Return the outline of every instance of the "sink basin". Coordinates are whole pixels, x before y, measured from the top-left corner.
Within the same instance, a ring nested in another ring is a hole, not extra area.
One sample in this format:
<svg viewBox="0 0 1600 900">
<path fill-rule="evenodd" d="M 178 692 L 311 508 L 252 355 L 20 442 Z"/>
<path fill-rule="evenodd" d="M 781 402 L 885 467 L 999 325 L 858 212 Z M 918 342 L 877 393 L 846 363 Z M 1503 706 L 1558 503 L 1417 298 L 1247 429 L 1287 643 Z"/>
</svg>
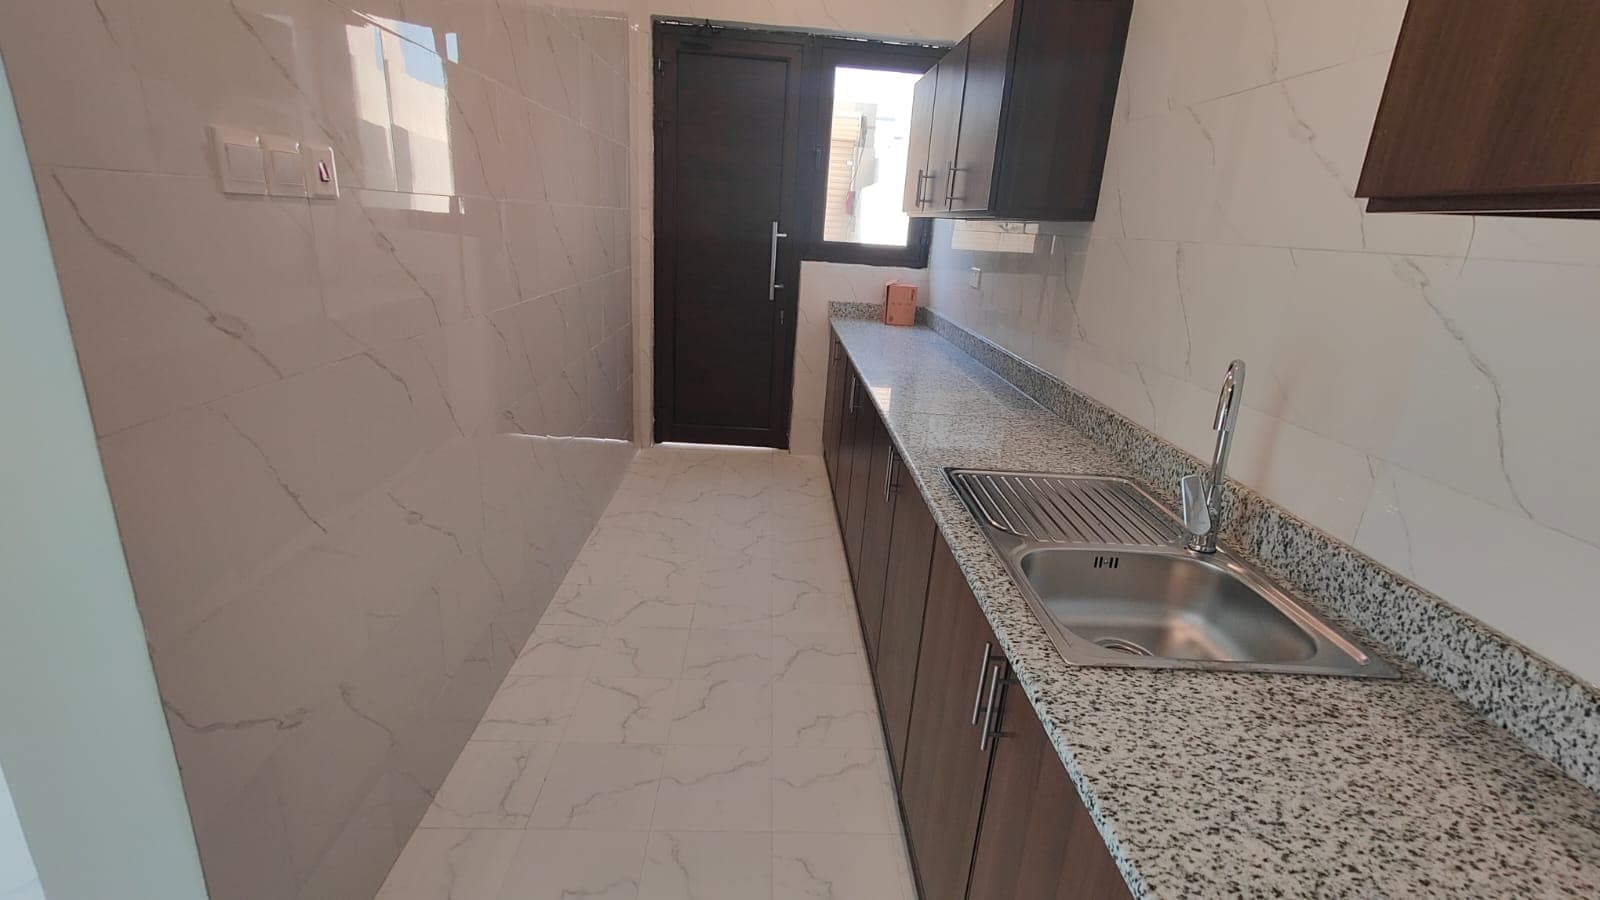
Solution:
<svg viewBox="0 0 1600 900">
<path fill-rule="evenodd" d="M 1224 550 L 1205 555 L 1183 548 L 1176 519 L 1158 502 L 1127 480 L 1115 478 L 950 470 L 949 478 L 998 553 L 1059 651 L 1070 663 L 1098 666 L 1217 669 L 1383 677 L 1394 677 L 1395 671 L 1257 571 Z"/>
</svg>

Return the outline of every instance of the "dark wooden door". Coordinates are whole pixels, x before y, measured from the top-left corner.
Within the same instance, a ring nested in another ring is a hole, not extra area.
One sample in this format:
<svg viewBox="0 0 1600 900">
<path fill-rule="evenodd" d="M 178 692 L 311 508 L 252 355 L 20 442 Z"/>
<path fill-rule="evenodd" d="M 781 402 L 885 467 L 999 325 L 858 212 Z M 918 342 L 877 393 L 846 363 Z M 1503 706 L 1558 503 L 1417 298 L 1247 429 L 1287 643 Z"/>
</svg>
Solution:
<svg viewBox="0 0 1600 900">
<path fill-rule="evenodd" d="M 988 15 L 969 36 L 964 78 L 962 109 L 959 125 L 954 168 L 948 175 L 952 180 L 948 188 L 949 208 L 954 211 L 981 211 L 989 208 L 1000 133 L 1002 112 L 1009 74 L 1015 13 L 1018 0 L 1005 0 Z M 1018 110 L 1020 114 L 1041 116 L 1054 111 Z"/>
<path fill-rule="evenodd" d="M 906 748 L 929 583 L 930 566 L 935 544 L 936 524 L 909 475 L 897 467 L 895 479 L 903 484 L 896 495 L 877 651 L 871 660 L 893 770 L 898 780 L 904 770 Z"/>
<path fill-rule="evenodd" d="M 937 66 L 933 106 L 931 119 L 928 161 L 928 181 L 924 196 L 929 200 L 922 208 L 926 212 L 944 211 L 949 209 L 949 174 L 956 161 L 965 79 L 965 70 L 969 41 L 964 39 L 945 56 Z"/>
<path fill-rule="evenodd" d="M 919 79 L 914 88 L 910 118 L 911 124 L 908 140 L 908 154 L 906 180 L 903 196 L 903 209 L 908 214 L 914 215 L 923 211 L 928 205 L 929 195 L 926 185 L 928 180 L 930 143 L 937 71 L 931 70 Z"/>
<path fill-rule="evenodd" d="M 832 487 L 836 511 L 842 532 L 848 515 L 852 465 L 854 461 L 854 449 L 857 407 L 862 403 L 860 380 L 846 358 L 843 362 L 844 372 L 844 387 L 835 442 L 835 460 Z"/>
<path fill-rule="evenodd" d="M 859 392 L 854 414 L 855 422 L 852 432 L 850 483 L 843 532 L 846 556 L 854 588 L 860 587 L 862 537 L 864 532 L 867 503 L 869 499 L 873 449 L 884 429 L 872 402 L 863 387 Z"/>
<path fill-rule="evenodd" d="M 1123 879 L 1031 705 L 1019 686 L 1004 688 L 1000 722 L 971 876 L 970 897 L 974 900 L 997 898 L 1028 898 L 1032 900 L 1121 900 L 1130 896 Z"/>
<path fill-rule="evenodd" d="M 964 900 L 983 800 L 992 743 L 980 747 L 983 702 L 990 679 L 1003 675 L 1004 659 L 987 621 L 947 545 L 940 538 L 934 550 L 901 790 L 905 824 L 923 900 Z"/>
<path fill-rule="evenodd" d="M 825 396 L 823 424 L 822 453 L 831 484 L 837 473 L 839 425 L 844 405 L 844 394 L 846 387 L 846 370 L 849 364 L 845 361 L 842 344 L 835 335 L 830 334 L 830 349 Z"/>
<path fill-rule="evenodd" d="M 793 241 L 774 238 L 775 232 L 801 234 L 796 189 L 802 51 L 799 45 L 658 30 L 656 91 L 655 428 L 657 440 L 787 447 L 798 258 Z"/>
<path fill-rule="evenodd" d="M 881 421 L 875 431 L 869 470 L 859 564 L 861 573 L 854 591 L 869 662 L 876 657 L 881 625 L 885 585 L 891 545 L 895 495 L 894 477 L 898 461 L 891 437 Z"/>
</svg>

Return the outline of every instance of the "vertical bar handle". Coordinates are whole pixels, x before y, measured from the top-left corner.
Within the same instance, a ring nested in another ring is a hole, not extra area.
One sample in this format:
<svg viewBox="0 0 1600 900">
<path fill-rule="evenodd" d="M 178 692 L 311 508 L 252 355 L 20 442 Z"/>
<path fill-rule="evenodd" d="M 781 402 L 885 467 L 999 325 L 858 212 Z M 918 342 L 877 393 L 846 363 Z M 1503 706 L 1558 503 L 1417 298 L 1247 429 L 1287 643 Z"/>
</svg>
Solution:
<svg viewBox="0 0 1600 900">
<path fill-rule="evenodd" d="M 946 204 L 948 208 L 952 208 L 957 199 L 955 192 L 956 182 L 956 176 L 959 170 L 955 162 L 951 161 L 948 167 L 948 181 L 946 195 Z"/>
<path fill-rule="evenodd" d="M 885 502 L 889 502 L 898 488 L 896 474 L 898 459 L 897 453 L 891 448 L 887 464 L 884 485 L 884 496 Z"/>
<path fill-rule="evenodd" d="M 856 374 L 853 369 L 848 372 L 848 396 L 847 400 L 848 412 L 853 413 L 856 411 L 858 400 L 858 389 L 859 383 Z"/>
<path fill-rule="evenodd" d="M 976 692 L 970 724 L 977 725 L 984 695 L 984 681 L 989 665 L 992 653 L 992 645 L 986 641 L 983 648 L 978 675 Z"/>
<path fill-rule="evenodd" d="M 785 286 L 776 282 L 778 259 L 778 239 L 787 238 L 787 234 L 779 231 L 779 224 L 778 220 L 772 220 L 771 225 L 770 257 L 769 270 L 769 302 L 775 300 L 776 290 Z"/>
<path fill-rule="evenodd" d="M 986 751 L 991 737 L 996 736 L 993 731 L 997 706 L 996 702 L 1002 679 L 1001 675 L 1005 663 L 997 663 L 990 671 L 987 701 L 980 737 L 979 751 Z"/>
</svg>

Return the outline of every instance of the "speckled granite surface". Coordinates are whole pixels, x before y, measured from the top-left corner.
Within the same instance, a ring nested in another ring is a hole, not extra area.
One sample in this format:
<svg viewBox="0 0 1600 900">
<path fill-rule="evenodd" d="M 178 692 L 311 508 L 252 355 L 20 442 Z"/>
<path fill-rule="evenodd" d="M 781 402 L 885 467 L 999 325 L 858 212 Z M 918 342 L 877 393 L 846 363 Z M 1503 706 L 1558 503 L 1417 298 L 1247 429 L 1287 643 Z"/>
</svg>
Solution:
<svg viewBox="0 0 1600 900">
<path fill-rule="evenodd" d="M 1168 471 L 1161 447 L 1131 448 L 1082 428 L 1031 401 L 998 375 L 928 328 L 896 328 L 837 316 L 833 323 L 1045 726 L 1136 897 L 1297 896 L 1600 896 L 1600 797 L 1423 674 L 1430 658 L 1466 651 L 1436 646 L 1439 610 L 1408 617 L 1397 642 L 1366 621 L 1380 617 L 1345 560 L 1300 560 L 1307 573 L 1321 600 L 1299 595 L 1378 649 L 1405 673 L 1398 682 L 1298 676 L 1073 667 L 1060 657 L 943 474 L 948 465 L 1132 476 L 1166 498 L 1173 493 L 1149 474 Z M 1228 536 L 1255 561 L 1280 572 L 1297 564 L 1273 566 L 1258 548 L 1306 550 L 1276 519 Z M 1548 699 L 1552 709 L 1580 712 L 1593 693 Z M 1546 727 L 1558 743 L 1587 726 L 1583 720 Z"/>
</svg>

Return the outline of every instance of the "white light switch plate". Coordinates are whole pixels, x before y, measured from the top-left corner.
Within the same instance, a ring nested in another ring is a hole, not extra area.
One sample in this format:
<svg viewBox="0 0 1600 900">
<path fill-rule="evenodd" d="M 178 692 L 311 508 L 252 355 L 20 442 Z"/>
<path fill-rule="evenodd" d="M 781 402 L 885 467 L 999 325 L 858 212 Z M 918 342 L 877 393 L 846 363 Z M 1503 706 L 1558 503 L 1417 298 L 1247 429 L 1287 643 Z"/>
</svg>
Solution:
<svg viewBox="0 0 1600 900">
<path fill-rule="evenodd" d="M 265 157 L 268 191 L 271 196 L 304 198 L 307 194 L 306 168 L 302 155 L 300 142 L 296 139 L 275 135 L 261 135 L 261 142 Z"/>
<path fill-rule="evenodd" d="M 978 267 L 970 267 L 967 281 L 969 288 L 975 289 L 979 289 L 981 285 L 982 269 Z"/>
<path fill-rule="evenodd" d="M 250 131 L 230 126 L 211 125 L 209 131 L 222 191 L 230 194 L 267 195 L 265 155 L 258 135 Z"/>
</svg>

